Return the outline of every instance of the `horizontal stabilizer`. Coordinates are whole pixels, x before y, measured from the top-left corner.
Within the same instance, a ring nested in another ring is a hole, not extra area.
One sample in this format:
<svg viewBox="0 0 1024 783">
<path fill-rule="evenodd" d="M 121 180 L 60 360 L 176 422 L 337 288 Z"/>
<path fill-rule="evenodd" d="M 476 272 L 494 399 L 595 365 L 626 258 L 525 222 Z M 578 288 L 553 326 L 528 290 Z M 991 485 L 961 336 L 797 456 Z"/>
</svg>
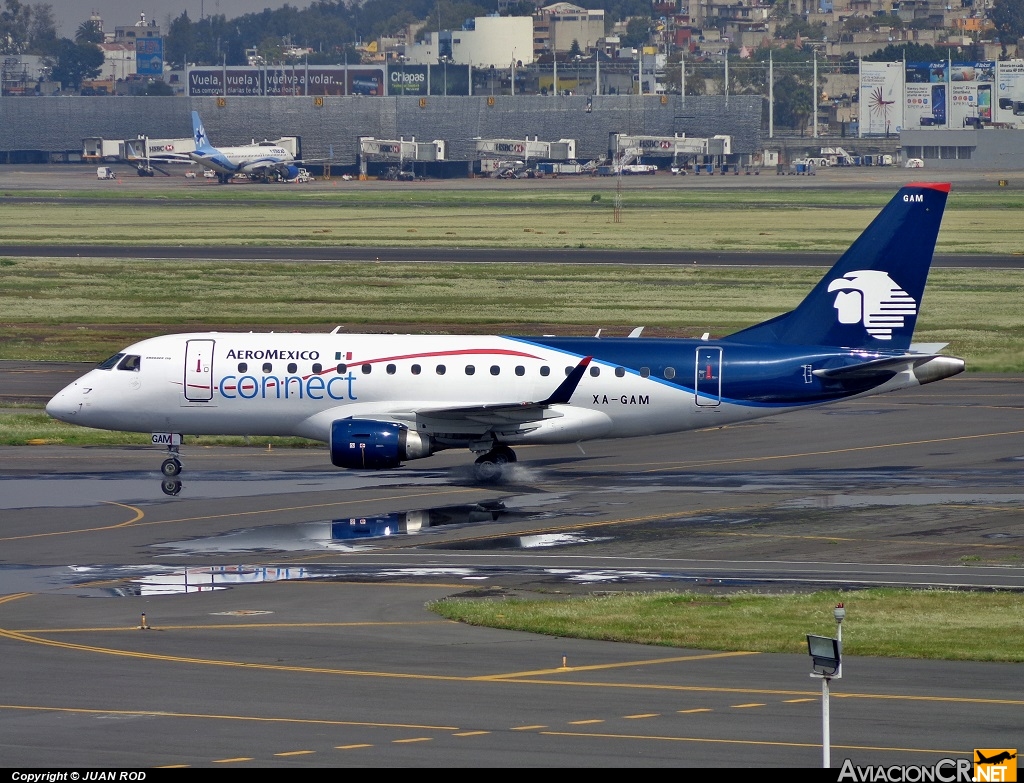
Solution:
<svg viewBox="0 0 1024 783">
<path fill-rule="evenodd" d="M 910 369 L 921 384 L 927 383 L 954 375 L 963 371 L 965 367 L 963 360 L 953 357 L 938 355 L 914 354 L 907 354 L 900 356 L 883 358 L 837 368 L 813 370 L 814 375 L 825 380 L 844 381 L 859 381 L 875 378 L 884 378 Z"/>
<path fill-rule="evenodd" d="M 912 343 L 909 347 L 909 351 L 912 353 L 923 354 L 937 354 L 945 348 L 947 347 L 948 343 Z"/>
</svg>

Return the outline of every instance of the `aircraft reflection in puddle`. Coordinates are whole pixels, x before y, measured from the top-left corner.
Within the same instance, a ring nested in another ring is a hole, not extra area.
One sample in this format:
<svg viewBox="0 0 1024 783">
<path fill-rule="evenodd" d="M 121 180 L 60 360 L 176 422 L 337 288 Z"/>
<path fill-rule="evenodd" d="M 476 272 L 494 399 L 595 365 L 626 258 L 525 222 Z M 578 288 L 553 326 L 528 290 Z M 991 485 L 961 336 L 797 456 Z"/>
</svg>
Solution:
<svg viewBox="0 0 1024 783">
<path fill-rule="evenodd" d="M 105 581 L 111 579 L 124 579 L 124 583 L 116 587 L 100 588 L 102 594 L 121 596 L 141 596 L 198 593 L 229 589 L 243 585 L 322 578 L 323 574 L 302 566 L 276 567 L 236 565 L 187 568 L 161 569 L 157 567 L 114 568 L 107 566 L 73 566 L 72 570 L 77 576 L 100 577 Z M 135 572 L 129 576 L 124 571 Z"/>
<path fill-rule="evenodd" d="M 537 513 L 535 509 L 510 508 L 501 499 L 476 503 L 400 512 L 391 512 L 380 515 L 242 529 L 210 537 L 158 544 L 154 546 L 195 554 L 282 551 L 306 551 L 322 549 L 342 550 L 360 548 L 358 542 L 398 535 L 415 535 L 432 528 L 443 526 L 489 523 L 505 518 L 529 518 Z M 536 502 L 536 495 L 529 500 Z"/>
<path fill-rule="evenodd" d="M 194 594 L 283 581 L 352 580 L 356 581 L 437 578 L 450 582 L 456 580 L 478 583 L 509 574 L 507 567 L 483 566 L 419 566 L 401 567 L 354 564 L 268 567 L 244 565 L 193 567 L 115 566 L 72 566 L 56 579 L 52 573 L 40 574 L 38 578 L 63 595 L 122 597 Z M 623 569 L 554 568 L 537 564 L 514 566 L 517 576 L 542 578 L 546 581 L 589 584 L 646 581 L 672 581 L 691 582 L 697 580 L 693 575 Z"/>
</svg>

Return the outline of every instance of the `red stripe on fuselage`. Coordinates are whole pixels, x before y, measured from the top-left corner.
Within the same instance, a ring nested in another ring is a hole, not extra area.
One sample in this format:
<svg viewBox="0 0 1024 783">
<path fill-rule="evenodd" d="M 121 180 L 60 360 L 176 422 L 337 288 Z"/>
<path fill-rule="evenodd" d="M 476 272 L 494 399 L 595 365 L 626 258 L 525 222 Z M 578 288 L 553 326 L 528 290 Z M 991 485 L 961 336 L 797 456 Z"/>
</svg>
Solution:
<svg viewBox="0 0 1024 783">
<path fill-rule="evenodd" d="M 504 349 L 463 349 L 452 351 L 442 351 L 390 356 L 373 359 L 359 360 L 348 360 L 344 363 L 349 366 L 381 363 L 395 361 L 453 356 L 479 355 L 486 356 L 509 356 L 541 360 L 541 357 L 523 352 Z M 300 377 L 304 380 L 314 376 L 328 374 L 336 371 L 336 365 L 322 369 L 319 373 L 313 373 Z M 237 386 L 223 386 L 227 390 L 237 391 Z M 271 388 L 276 385 L 272 382 L 268 382 L 266 387 Z"/>
</svg>

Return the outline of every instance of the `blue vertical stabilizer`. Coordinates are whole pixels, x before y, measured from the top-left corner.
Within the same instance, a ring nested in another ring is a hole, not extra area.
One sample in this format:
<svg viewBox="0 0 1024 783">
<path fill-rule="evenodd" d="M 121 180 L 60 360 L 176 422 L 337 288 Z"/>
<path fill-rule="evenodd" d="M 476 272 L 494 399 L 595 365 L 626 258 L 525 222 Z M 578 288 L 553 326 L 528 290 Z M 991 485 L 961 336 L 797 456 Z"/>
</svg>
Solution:
<svg viewBox="0 0 1024 783">
<path fill-rule="evenodd" d="M 795 310 L 729 336 L 737 342 L 828 346 L 873 350 L 906 350 L 910 346 L 950 186 L 946 183 L 912 183 L 904 186 Z"/>
</svg>

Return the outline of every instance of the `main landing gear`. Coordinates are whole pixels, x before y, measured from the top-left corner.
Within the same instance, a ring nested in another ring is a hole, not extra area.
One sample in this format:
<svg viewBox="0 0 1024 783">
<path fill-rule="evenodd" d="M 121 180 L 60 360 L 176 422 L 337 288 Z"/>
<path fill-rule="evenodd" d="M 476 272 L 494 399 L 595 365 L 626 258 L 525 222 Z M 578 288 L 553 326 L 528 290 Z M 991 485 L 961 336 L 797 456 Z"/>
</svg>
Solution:
<svg viewBox="0 0 1024 783">
<path fill-rule="evenodd" d="M 495 481 L 501 478 L 505 465 L 517 462 L 517 457 L 515 453 L 509 446 L 498 445 L 476 459 L 475 464 L 475 474 L 478 479 L 484 481 Z"/>
</svg>

